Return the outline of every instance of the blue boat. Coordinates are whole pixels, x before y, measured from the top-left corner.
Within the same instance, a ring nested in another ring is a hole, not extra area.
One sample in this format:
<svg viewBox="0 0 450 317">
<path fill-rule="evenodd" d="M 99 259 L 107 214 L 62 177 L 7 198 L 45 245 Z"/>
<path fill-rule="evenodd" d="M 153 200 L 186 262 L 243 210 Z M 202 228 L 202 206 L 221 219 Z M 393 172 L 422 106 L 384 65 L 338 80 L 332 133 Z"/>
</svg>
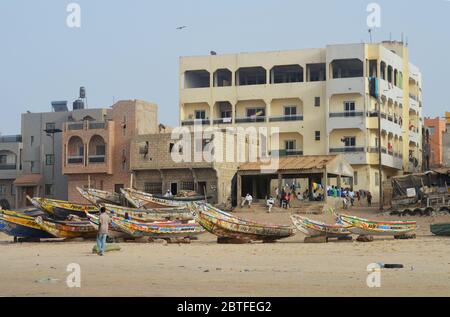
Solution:
<svg viewBox="0 0 450 317">
<path fill-rule="evenodd" d="M 25 215 L 21 215 L 17 213 L 11 212 L 2 212 L 0 215 L 0 231 L 10 236 L 21 238 L 40 238 L 44 239 L 49 238 L 54 238 L 54 236 L 47 232 L 41 229 L 39 225 L 34 222 L 34 218 Z"/>
</svg>

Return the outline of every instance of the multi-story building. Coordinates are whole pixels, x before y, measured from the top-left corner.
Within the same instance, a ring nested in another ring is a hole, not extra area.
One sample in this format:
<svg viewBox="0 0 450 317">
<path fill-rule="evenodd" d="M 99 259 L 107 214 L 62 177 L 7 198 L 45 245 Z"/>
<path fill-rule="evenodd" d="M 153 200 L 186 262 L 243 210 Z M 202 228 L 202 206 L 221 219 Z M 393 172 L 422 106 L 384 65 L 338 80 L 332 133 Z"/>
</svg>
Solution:
<svg viewBox="0 0 450 317">
<path fill-rule="evenodd" d="M 443 136 L 443 165 L 446 167 L 450 167 L 450 112 L 446 112 L 445 116 L 446 120 L 446 131 Z"/>
<path fill-rule="evenodd" d="M 22 170 L 21 158 L 22 154 L 22 137 L 19 135 L 13 135 L 9 136 L 0 136 L 0 205 L 5 209 L 16 208 L 16 195 L 14 183 L 17 177 L 21 174 Z"/>
<path fill-rule="evenodd" d="M 106 113 L 106 109 L 84 109 L 84 106 L 78 100 L 74 105 L 74 109 L 69 111 L 66 101 L 52 103 L 53 112 L 35 113 L 28 112 L 22 115 L 22 139 L 23 147 L 21 161 L 22 169 L 22 173 L 14 182 L 16 190 L 16 207 L 20 208 L 30 205 L 25 196 L 39 196 L 66 200 L 68 196 L 67 187 L 67 178 L 62 172 L 63 163 L 62 156 L 62 135 L 63 127 L 66 122 L 76 122 L 92 120 L 101 120 Z"/>
<path fill-rule="evenodd" d="M 130 164 L 130 146 L 132 138 L 144 134 L 158 133 L 159 129 L 157 115 L 157 105 L 138 100 L 130 100 L 128 101 L 119 101 L 110 108 L 100 110 L 102 115 L 95 118 L 76 120 L 64 123 L 61 142 L 62 164 L 62 174 L 67 178 L 68 200 L 75 202 L 84 202 L 75 187 L 90 187 L 118 193 L 121 188 L 130 186 L 131 179 Z"/>
<path fill-rule="evenodd" d="M 446 131 L 446 120 L 445 120 L 438 117 L 433 119 L 431 118 L 425 118 L 425 128 L 429 136 L 428 140 L 425 135 L 425 141 L 429 148 L 429 163 L 431 168 L 435 167 L 439 167 L 443 165 L 443 137 Z"/>
<path fill-rule="evenodd" d="M 279 148 L 268 148 L 269 153 L 276 151 L 281 155 L 312 155 L 343 154 L 354 170 L 354 188 L 372 191 L 375 197 L 378 192 L 379 179 L 378 168 L 378 147 L 381 142 L 383 179 L 406 172 L 420 171 L 422 162 L 422 77 L 418 68 L 410 63 L 408 48 L 401 42 L 385 42 L 376 44 L 329 45 L 325 48 L 284 51 L 185 57 L 180 58 L 180 125 L 188 127 L 198 124 L 223 128 L 230 127 L 275 127 L 279 129 Z M 381 111 L 381 141 L 378 136 L 380 107 Z M 369 78 L 376 78 L 372 92 Z"/>
</svg>

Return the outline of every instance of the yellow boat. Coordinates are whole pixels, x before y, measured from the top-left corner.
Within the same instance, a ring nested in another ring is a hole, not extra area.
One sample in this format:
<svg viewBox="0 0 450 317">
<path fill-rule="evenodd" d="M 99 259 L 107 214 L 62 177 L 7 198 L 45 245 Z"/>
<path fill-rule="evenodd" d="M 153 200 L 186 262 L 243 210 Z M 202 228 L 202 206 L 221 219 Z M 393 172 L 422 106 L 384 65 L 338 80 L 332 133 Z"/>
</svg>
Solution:
<svg viewBox="0 0 450 317">
<path fill-rule="evenodd" d="M 27 198 L 36 208 L 42 209 L 41 210 L 53 215 L 57 218 L 63 220 L 67 219 L 70 215 L 74 215 L 81 218 L 86 218 L 86 212 L 93 214 L 100 212 L 97 207 L 92 205 L 74 204 L 66 201 L 35 197 L 31 199 L 28 195 Z"/>
<path fill-rule="evenodd" d="M 57 221 L 53 220 L 45 219 L 40 216 L 36 218 L 36 222 L 40 227 L 42 229 L 56 237 L 61 238 L 94 238 L 97 234 L 97 230 L 91 225 L 89 221 L 80 221 L 76 222 L 72 221 Z"/>
</svg>

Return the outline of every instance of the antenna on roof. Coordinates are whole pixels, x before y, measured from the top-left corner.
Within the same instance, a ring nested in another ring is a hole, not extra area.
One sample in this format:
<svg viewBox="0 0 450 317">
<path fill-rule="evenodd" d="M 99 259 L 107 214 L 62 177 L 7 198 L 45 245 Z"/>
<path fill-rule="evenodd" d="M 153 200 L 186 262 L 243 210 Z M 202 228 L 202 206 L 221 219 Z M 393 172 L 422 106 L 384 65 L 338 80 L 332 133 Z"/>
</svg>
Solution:
<svg viewBox="0 0 450 317">
<path fill-rule="evenodd" d="M 370 43 L 372 43 L 372 30 L 370 27 L 368 30 L 370 39 Z"/>
</svg>

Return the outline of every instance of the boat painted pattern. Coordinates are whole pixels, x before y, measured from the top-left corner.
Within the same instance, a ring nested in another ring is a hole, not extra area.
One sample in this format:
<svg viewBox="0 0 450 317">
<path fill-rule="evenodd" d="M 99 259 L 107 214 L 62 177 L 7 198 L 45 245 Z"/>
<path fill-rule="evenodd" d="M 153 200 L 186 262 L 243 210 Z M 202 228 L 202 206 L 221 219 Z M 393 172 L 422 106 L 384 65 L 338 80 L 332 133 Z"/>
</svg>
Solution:
<svg viewBox="0 0 450 317">
<path fill-rule="evenodd" d="M 417 230 L 417 223 L 413 221 L 377 221 L 365 219 L 353 216 L 344 215 L 340 215 L 339 218 L 340 220 L 350 232 L 360 235 L 388 236 L 396 236 L 413 233 Z"/>
<path fill-rule="evenodd" d="M 0 230 L 8 235 L 15 237 L 26 238 L 40 238 L 44 239 L 49 238 L 54 238 L 54 236 L 44 230 L 35 222 L 35 218 L 20 213 L 9 211 L 0 211 Z"/>
<path fill-rule="evenodd" d="M 161 208 L 186 208 L 189 203 L 187 202 L 170 200 L 156 197 L 151 194 L 135 190 L 135 189 L 128 188 L 126 189 L 121 189 L 122 195 L 136 208 L 152 208 L 156 209 Z"/>
<path fill-rule="evenodd" d="M 337 224 L 333 225 L 327 224 L 296 215 L 292 215 L 291 219 L 293 223 L 299 231 L 310 237 L 323 236 L 332 237 L 345 237 L 351 235 L 352 233 L 342 225 Z"/>
<path fill-rule="evenodd" d="M 91 225 L 89 221 L 74 222 L 70 221 L 57 221 L 41 218 L 43 217 L 37 217 L 36 222 L 42 229 L 59 238 L 79 238 L 77 237 L 86 238 L 91 238 L 97 236 L 97 230 Z"/>
<path fill-rule="evenodd" d="M 193 216 L 189 210 L 190 209 L 160 209 L 156 210 L 152 209 L 138 209 L 126 207 L 117 206 L 108 204 L 103 204 L 109 214 L 113 216 L 117 216 L 122 218 L 126 218 L 127 213 L 130 220 L 141 222 L 145 222 L 164 221 L 171 220 L 186 221 L 193 220 Z"/>
</svg>

